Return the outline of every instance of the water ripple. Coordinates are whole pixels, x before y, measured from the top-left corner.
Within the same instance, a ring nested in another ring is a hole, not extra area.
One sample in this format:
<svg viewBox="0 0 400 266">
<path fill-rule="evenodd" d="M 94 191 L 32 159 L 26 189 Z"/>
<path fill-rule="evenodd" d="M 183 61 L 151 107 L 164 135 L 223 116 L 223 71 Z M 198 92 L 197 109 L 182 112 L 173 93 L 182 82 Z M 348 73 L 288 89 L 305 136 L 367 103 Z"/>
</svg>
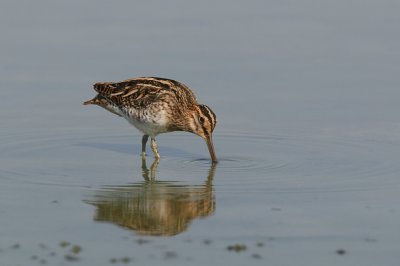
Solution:
<svg viewBox="0 0 400 266">
<path fill-rule="evenodd" d="M 371 142 L 350 138 L 340 138 L 333 136 L 300 136 L 259 134 L 242 132 L 218 133 L 214 138 L 219 162 L 216 167 L 216 178 L 222 179 L 225 186 L 230 186 L 232 190 L 275 192 L 279 191 L 289 193 L 304 192 L 388 189 L 400 185 L 397 178 L 400 168 L 395 158 L 398 158 L 399 152 L 391 146 L 376 142 Z M 111 136 L 103 135 L 84 137 L 78 134 L 49 134 L 32 137 L 28 134 L 16 136 L 4 136 L 0 143 L 2 167 L 0 173 L 0 180 L 58 186 L 79 187 L 89 187 L 112 182 L 122 184 L 135 178 L 141 178 L 140 135 L 135 138 L 129 135 Z M 188 180 L 206 175 L 211 163 L 207 153 L 203 154 L 204 146 L 182 144 L 179 135 L 172 134 L 159 145 L 162 156 L 157 173 L 158 178 L 168 180 Z M 149 155 L 148 160 L 152 160 Z"/>
</svg>

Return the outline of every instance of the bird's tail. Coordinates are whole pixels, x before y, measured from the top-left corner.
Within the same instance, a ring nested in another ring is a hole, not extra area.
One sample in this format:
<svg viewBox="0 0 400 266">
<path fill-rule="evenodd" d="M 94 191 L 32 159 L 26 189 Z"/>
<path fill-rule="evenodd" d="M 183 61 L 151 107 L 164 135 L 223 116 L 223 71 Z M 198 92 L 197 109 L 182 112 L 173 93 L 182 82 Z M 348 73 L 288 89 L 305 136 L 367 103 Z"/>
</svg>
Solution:
<svg viewBox="0 0 400 266">
<path fill-rule="evenodd" d="M 82 104 L 84 105 L 95 104 L 97 103 L 95 103 L 96 99 L 92 99 L 90 100 L 86 101 Z"/>
<path fill-rule="evenodd" d="M 101 98 L 98 96 L 97 96 L 92 99 L 84 102 L 83 105 L 87 105 L 92 104 L 99 105 L 103 104 L 102 98 Z"/>
</svg>

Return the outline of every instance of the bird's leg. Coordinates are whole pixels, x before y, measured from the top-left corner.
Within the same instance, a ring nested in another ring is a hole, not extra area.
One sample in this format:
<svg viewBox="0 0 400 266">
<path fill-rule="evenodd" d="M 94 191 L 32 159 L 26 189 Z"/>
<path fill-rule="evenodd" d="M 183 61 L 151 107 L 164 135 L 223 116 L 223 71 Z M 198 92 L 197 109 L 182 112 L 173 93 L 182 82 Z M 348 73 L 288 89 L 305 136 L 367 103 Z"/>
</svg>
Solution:
<svg viewBox="0 0 400 266">
<path fill-rule="evenodd" d="M 143 135 L 142 140 L 142 157 L 145 157 L 146 155 L 146 144 L 148 140 L 149 135 L 148 137 L 148 135 Z"/>
<path fill-rule="evenodd" d="M 150 168 L 150 169 L 147 168 L 146 159 L 145 157 L 142 157 L 142 175 L 145 181 L 153 181 L 155 180 L 155 176 L 159 161 L 158 157 L 157 159 L 156 157 L 155 159 Z"/>
<path fill-rule="evenodd" d="M 150 168 L 150 176 L 151 180 L 155 180 L 155 174 L 158 166 L 159 160 L 159 158 L 155 158 L 155 159 Z"/>
<path fill-rule="evenodd" d="M 142 156 L 142 175 L 145 181 L 149 181 L 149 169 L 147 167 L 146 161 L 146 157 L 144 156 Z"/>
<path fill-rule="evenodd" d="M 151 147 L 153 151 L 155 158 L 158 159 L 160 158 L 160 154 L 159 156 L 157 145 L 155 141 L 155 138 L 152 137 L 151 140 Z"/>
</svg>

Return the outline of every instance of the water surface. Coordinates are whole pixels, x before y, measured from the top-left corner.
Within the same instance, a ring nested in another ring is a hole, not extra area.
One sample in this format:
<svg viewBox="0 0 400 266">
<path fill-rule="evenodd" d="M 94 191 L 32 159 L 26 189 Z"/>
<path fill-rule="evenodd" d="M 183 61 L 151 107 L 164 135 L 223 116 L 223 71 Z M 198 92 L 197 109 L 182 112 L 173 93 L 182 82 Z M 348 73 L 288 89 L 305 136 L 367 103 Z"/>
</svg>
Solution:
<svg viewBox="0 0 400 266">
<path fill-rule="evenodd" d="M 0 261 L 2 265 L 95 265 L 130 264 L 153 265 L 163 263 L 174 265 L 230 264 L 287 265 L 397 265 L 400 251 L 399 164 L 400 125 L 398 117 L 400 92 L 397 72 L 400 60 L 399 5 L 396 1 L 328 1 L 316 4 L 312 1 L 253 1 L 246 3 L 231 1 L 191 3 L 186 1 L 132 3 L 128 2 L 89 1 L 52 2 L 4 1 L 0 4 L 0 27 L 2 34 L 0 73 Z M 153 75 L 177 79 L 193 88 L 201 102 L 212 107 L 218 118 L 214 141 L 219 163 L 212 166 L 205 142 L 195 135 L 183 132 L 159 135 L 158 144 L 162 158 L 158 163 L 149 155 L 144 162 L 140 155 L 141 135 L 125 121 L 99 108 L 82 106 L 82 102 L 95 95 L 90 86 L 97 81 L 121 80 L 132 77 Z"/>
</svg>

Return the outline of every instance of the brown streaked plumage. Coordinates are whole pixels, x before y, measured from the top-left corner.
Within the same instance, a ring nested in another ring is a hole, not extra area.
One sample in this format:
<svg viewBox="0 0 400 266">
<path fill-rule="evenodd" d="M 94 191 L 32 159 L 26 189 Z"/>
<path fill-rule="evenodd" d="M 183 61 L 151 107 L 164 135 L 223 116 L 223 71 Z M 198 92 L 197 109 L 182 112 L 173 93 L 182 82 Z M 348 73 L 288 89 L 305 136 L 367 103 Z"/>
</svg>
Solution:
<svg viewBox="0 0 400 266">
<path fill-rule="evenodd" d="M 187 86 L 177 81 L 169 79 L 154 77 L 142 77 L 125 80 L 120 82 L 100 82 L 94 84 L 94 89 L 98 94 L 91 100 L 84 102 L 85 105 L 90 104 L 96 104 L 117 115 L 123 117 L 139 130 L 144 133 L 142 140 L 142 155 L 145 156 L 145 148 L 149 135 L 151 139 L 151 147 L 156 158 L 160 158 L 155 140 L 155 138 L 158 134 L 176 131 L 187 131 L 198 135 L 206 141 L 212 161 L 217 162 L 212 139 L 212 134 L 217 122 L 214 112 L 207 106 L 198 103 L 194 94 Z"/>
</svg>

